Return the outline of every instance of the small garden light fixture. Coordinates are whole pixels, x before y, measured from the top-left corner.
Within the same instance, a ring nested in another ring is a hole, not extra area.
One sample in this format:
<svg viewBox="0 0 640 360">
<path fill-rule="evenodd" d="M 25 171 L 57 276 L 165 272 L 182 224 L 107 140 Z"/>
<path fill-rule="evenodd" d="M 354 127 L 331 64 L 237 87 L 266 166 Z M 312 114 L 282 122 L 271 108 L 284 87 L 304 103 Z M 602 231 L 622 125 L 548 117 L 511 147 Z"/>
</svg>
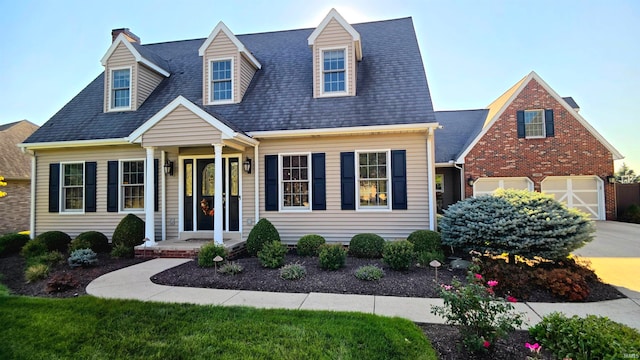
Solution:
<svg viewBox="0 0 640 360">
<path fill-rule="evenodd" d="M 213 260 L 215 268 L 215 273 L 217 276 L 217 264 L 220 262 L 224 260 L 221 256 L 217 255 Z"/>
<path fill-rule="evenodd" d="M 247 159 L 243 162 L 243 167 L 244 171 L 248 174 L 251 174 L 252 162 L 253 161 L 249 158 L 245 158 Z"/>
<path fill-rule="evenodd" d="M 438 268 L 442 265 L 438 260 L 434 260 L 430 262 L 429 265 L 435 269 L 435 279 L 436 285 L 438 282 Z"/>
<path fill-rule="evenodd" d="M 163 165 L 165 175 L 173 176 L 174 172 L 173 167 L 173 162 L 168 160 L 166 160 L 164 166 Z"/>
</svg>

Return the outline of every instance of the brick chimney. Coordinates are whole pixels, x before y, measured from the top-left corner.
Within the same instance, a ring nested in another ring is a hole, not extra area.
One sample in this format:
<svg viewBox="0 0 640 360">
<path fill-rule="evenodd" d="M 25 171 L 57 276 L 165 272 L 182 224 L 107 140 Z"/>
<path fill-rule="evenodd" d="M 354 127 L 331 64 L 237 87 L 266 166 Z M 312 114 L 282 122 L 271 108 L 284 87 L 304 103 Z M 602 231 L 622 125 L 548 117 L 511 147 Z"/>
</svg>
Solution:
<svg viewBox="0 0 640 360">
<path fill-rule="evenodd" d="M 131 32 L 129 28 L 122 28 L 118 29 L 113 29 L 111 33 L 112 37 L 112 43 L 116 39 L 119 34 L 124 34 L 128 41 L 131 42 L 135 42 L 140 44 L 140 39 L 138 36 Z"/>
</svg>

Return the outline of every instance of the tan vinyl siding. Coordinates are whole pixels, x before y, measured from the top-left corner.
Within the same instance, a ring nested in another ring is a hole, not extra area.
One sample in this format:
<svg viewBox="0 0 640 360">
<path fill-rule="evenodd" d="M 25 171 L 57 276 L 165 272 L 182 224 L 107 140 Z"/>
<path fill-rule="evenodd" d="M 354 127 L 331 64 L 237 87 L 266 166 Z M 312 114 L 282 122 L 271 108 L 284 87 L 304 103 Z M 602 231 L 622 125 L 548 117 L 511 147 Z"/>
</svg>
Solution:
<svg viewBox="0 0 640 360">
<path fill-rule="evenodd" d="M 55 230 L 63 231 L 69 234 L 72 238 L 85 231 L 99 231 L 103 233 L 110 239 L 116 227 L 122 218 L 126 216 L 126 212 L 107 212 L 107 173 L 108 161 L 131 159 L 144 159 L 146 155 L 145 150 L 137 146 L 104 146 L 106 147 L 84 148 L 63 150 L 38 151 L 36 155 L 37 163 L 36 168 L 37 174 L 35 208 L 36 212 L 36 235 L 46 231 Z M 97 192 L 96 196 L 97 212 L 77 214 L 49 213 L 48 207 L 49 164 L 70 161 L 97 161 Z M 167 194 L 168 210 L 167 219 L 176 218 L 174 225 L 168 222 L 167 229 L 168 233 L 177 237 L 177 200 L 178 176 L 166 176 L 167 188 L 171 189 Z M 156 239 L 161 239 L 161 210 L 155 213 L 155 227 Z M 160 186 L 158 200 L 160 209 L 163 207 Z M 160 159 L 161 152 L 156 149 L 155 158 Z M 158 182 L 162 181 L 162 173 L 160 168 Z M 135 214 L 144 220 L 144 213 Z M 178 156 L 173 154 L 174 159 Z"/>
<path fill-rule="evenodd" d="M 241 75 L 240 82 L 240 87 L 239 92 L 240 90 L 239 100 L 241 101 L 256 71 L 256 69 L 244 56 L 240 56 L 241 62 L 240 70 Z"/>
<path fill-rule="evenodd" d="M 152 70 L 143 65 L 139 64 L 137 66 L 138 71 L 137 84 L 137 88 L 138 90 L 136 107 L 139 108 L 142 104 L 159 84 L 162 81 L 163 77 Z"/>
<path fill-rule="evenodd" d="M 323 80 L 323 70 L 322 51 L 332 49 L 346 48 L 345 55 L 345 62 L 347 85 L 347 94 L 351 96 L 356 95 L 356 79 L 355 75 L 356 71 L 356 59 L 354 51 L 354 46 L 352 36 L 333 18 L 327 25 L 316 39 L 313 46 L 313 58 L 314 80 L 314 97 L 323 96 L 322 92 Z"/>
<path fill-rule="evenodd" d="M 175 146 L 188 145 L 221 143 L 221 132 L 218 130 L 183 106 L 179 106 L 156 124 L 143 135 L 142 146 Z"/>
<path fill-rule="evenodd" d="M 178 238 L 179 210 L 179 184 L 180 178 L 178 172 L 179 165 L 178 162 L 178 148 L 172 148 L 166 152 L 165 158 L 174 162 L 174 176 L 165 176 L 166 186 L 166 231 L 166 239 L 173 239 Z M 161 231 L 161 217 L 160 219 L 162 207 L 159 207 L 159 211 L 156 215 L 156 232 Z M 161 151 L 156 151 L 156 157 L 160 159 Z M 160 169 L 159 180 L 161 182 L 163 169 Z M 159 197 L 163 196 L 161 192 L 162 187 L 159 187 Z M 161 205 L 163 201 L 159 201 L 159 205 Z"/>
<path fill-rule="evenodd" d="M 132 111 L 136 109 L 137 99 L 136 95 L 137 93 L 137 85 L 135 80 L 137 77 L 137 68 L 135 58 L 124 44 L 119 44 L 116 49 L 109 58 L 105 70 L 105 93 L 104 106 L 105 112 L 109 111 L 111 98 L 111 70 L 115 68 L 131 67 L 131 79 L 130 86 L 131 102 L 130 102 Z"/>
<path fill-rule="evenodd" d="M 258 174 L 260 181 L 260 194 L 264 193 L 264 156 L 282 153 L 326 153 L 326 189 L 327 211 L 292 212 L 265 211 L 264 196 L 260 198 L 260 217 L 268 218 L 277 228 L 284 242 L 295 243 L 303 234 L 314 233 L 324 236 L 328 241 L 347 243 L 353 235 L 365 232 L 376 233 L 388 240 L 405 238 L 414 230 L 429 228 L 427 163 L 426 152 L 426 133 L 402 133 L 404 134 L 384 135 L 327 137 L 290 139 L 262 139 L 260 146 L 260 169 Z M 366 151 L 367 150 L 406 150 L 408 209 L 387 211 L 341 210 L 340 169 L 340 152 Z M 279 183 L 279 196 L 283 192 Z M 244 236 L 249 233 L 247 228 Z"/>
<path fill-rule="evenodd" d="M 224 32 L 219 32 L 209 46 L 205 52 L 203 60 L 203 92 L 204 90 L 203 99 L 206 99 L 207 103 L 211 103 L 210 95 L 210 82 L 211 78 L 209 73 L 210 69 L 210 63 L 212 60 L 225 59 L 232 59 L 233 65 L 233 72 L 232 76 L 233 86 L 233 96 L 235 102 L 239 102 L 240 94 L 238 85 L 240 76 L 239 63 L 239 53 L 238 49 Z"/>
<path fill-rule="evenodd" d="M 254 153 L 253 148 L 249 148 L 244 154 L 240 155 L 240 161 L 242 185 L 241 190 L 241 204 L 242 208 L 240 228 L 243 240 L 246 239 L 253 226 L 257 221 L 255 217 L 255 183 L 257 174 L 255 170 L 256 162 L 254 158 Z M 247 157 L 252 159 L 252 174 L 247 174 L 243 169 L 242 164 Z"/>
</svg>

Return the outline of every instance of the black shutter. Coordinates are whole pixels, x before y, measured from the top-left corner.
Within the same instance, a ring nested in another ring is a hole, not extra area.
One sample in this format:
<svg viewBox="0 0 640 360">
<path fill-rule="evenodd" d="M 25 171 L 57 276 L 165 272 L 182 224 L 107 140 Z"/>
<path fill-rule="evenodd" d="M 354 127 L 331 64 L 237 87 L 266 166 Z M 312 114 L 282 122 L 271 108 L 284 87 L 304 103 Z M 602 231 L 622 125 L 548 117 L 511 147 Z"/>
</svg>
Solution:
<svg viewBox="0 0 640 360">
<path fill-rule="evenodd" d="M 314 153 L 312 156 L 312 210 L 326 210 L 326 190 L 325 167 L 325 153 Z"/>
<path fill-rule="evenodd" d="M 406 150 L 392 150 L 391 153 L 392 191 L 392 209 L 397 210 L 407 210 L 406 162 Z"/>
<path fill-rule="evenodd" d="M 158 159 L 154 159 L 154 210 L 155 212 L 159 211 L 159 201 L 158 197 L 159 191 L 158 177 L 159 167 L 159 161 Z"/>
<path fill-rule="evenodd" d="M 60 163 L 50 163 L 49 182 L 49 212 L 53 212 L 55 213 L 59 212 L 59 202 L 60 180 Z"/>
<path fill-rule="evenodd" d="M 525 127 L 524 112 L 525 111 L 521 110 L 517 112 L 517 134 L 518 138 L 525 138 Z"/>
<path fill-rule="evenodd" d="M 355 173 L 355 156 L 354 152 L 343 152 L 340 154 L 341 162 L 341 210 L 355 210 L 355 188 L 356 184 Z"/>
<path fill-rule="evenodd" d="M 277 211 L 278 209 L 278 155 L 265 155 L 265 211 Z"/>
<path fill-rule="evenodd" d="M 554 125 L 554 116 L 553 111 L 552 109 L 549 109 L 545 110 L 545 129 L 546 137 L 553 137 L 555 136 Z"/>
<path fill-rule="evenodd" d="M 96 183 L 97 162 L 85 162 L 85 212 L 96 212 L 96 190 L 97 192 Z"/>
<path fill-rule="evenodd" d="M 107 212 L 118 212 L 118 181 L 119 177 L 118 172 L 118 161 L 108 161 L 107 187 Z"/>
</svg>

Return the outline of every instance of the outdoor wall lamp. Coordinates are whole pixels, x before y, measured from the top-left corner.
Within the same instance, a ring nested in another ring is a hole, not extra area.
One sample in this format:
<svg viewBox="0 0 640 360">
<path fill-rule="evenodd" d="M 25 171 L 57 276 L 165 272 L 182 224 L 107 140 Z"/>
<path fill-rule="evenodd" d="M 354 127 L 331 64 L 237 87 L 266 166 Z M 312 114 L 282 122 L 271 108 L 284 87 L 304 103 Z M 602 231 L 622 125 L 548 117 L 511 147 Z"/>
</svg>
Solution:
<svg viewBox="0 0 640 360">
<path fill-rule="evenodd" d="M 615 176 L 611 175 L 609 176 L 607 176 L 606 179 L 608 183 L 612 184 L 616 183 L 616 179 Z"/>
<path fill-rule="evenodd" d="M 471 186 L 473 186 L 475 181 L 474 180 L 472 177 L 469 177 L 467 180 L 468 187 L 469 186 L 473 187 Z"/>
<path fill-rule="evenodd" d="M 245 158 L 247 159 L 243 162 L 243 167 L 244 171 L 248 174 L 251 174 L 252 162 L 253 161 L 249 158 Z"/>
<path fill-rule="evenodd" d="M 172 161 L 166 160 L 164 166 L 163 165 L 165 175 L 173 176 L 174 172 L 173 166 L 174 164 Z"/>
</svg>

